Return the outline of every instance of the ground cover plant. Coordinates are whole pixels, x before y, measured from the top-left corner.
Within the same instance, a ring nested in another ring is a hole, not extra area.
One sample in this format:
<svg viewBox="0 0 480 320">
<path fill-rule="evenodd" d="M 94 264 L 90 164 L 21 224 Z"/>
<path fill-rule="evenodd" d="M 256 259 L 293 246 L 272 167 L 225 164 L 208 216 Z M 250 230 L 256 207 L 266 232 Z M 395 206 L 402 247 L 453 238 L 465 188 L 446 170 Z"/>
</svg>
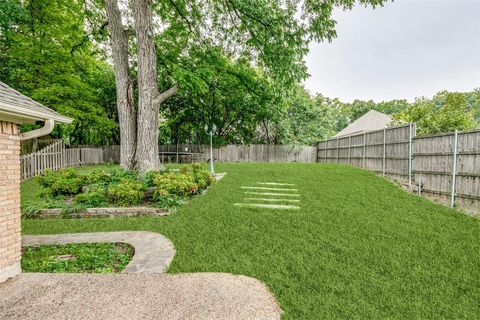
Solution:
<svg viewBox="0 0 480 320">
<path fill-rule="evenodd" d="M 21 264 L 23 272 L 77 273 L 117 273 L 122 271 L 128 264 L 132 258 L 134 253 L 134 249 L 131 245 L 124 243 L 84 243 L 82 244 L 52 245 L 46 245 L 27 247 L 22 248 L 22 255 Z"/>
<path fill-rule="evenodd" d="M 22 233 L 27 234 L 46 234 L 105 231 L 142 230 L 162 233 L 174 242 L 176 254 L 168 273 L 197 272 L 225 272 L 250 276 L 265 282 L 277 299 L 285 313 L 282 319 L 458 319 L 477 318 L 480 313 L 480 285 L 480 220 L 404 192 L 391 182 L 361 169 L 331 164 L 271 164 L 219 164 L 215 171 L 229 173 L 204 195 L 193 199 L 170 216 L 160 218 L 152 217 L 76 220 L 22 220 Z M 300 195 L 299 210 L 281 210 L 237 207 L 232 204 L 245 201 L 242 187 L 270 181 L 294 184 Z"/>
<path fill-rule="evenodd" d="M 34 217 L 43 208 L 62 208 L 65 215 L 83 210 L 87 208 L 115 206 L 115 207 L 146 206 L 165 208 L 177 206 L 181 204 L 191 197 L 204 191 L 216 180 L 213 176 L 199 164 L 192 165 L 185 165 L 175 169 L 171 167 L 156 171 L 150 171 L 144 176 L 140 176 L 137 172 L 124 170 L 116 166 L 101 166 L 97 169 L 87 170 L 82 170 L 75 168 L 66 168 L 56 171 L 47 171 L 40 176 L 24 183 L 21 191 L 26 195 L 22 202 L 22 214 L 24 218 Z"/>
</svg>

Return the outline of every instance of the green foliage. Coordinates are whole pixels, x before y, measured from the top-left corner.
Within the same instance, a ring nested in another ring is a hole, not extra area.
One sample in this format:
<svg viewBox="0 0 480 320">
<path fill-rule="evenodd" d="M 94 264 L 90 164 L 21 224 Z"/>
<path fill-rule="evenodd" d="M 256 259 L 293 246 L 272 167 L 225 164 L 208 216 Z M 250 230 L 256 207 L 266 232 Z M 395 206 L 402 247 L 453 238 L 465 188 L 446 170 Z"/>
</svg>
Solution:
<svg viewBox="0 0 480 320">
<path fill-rule="evenodd" d="M 48 245 L 29 247 L 23 247 L 22 254 L 21 264 L 23 272 L 74 273 L 116 273 L 120 272 L 125 268 L 132 258 L 134 253 L 134 249 L 131 245 L 123 243 L 90 243 L 86 244 Z M 72 255 L 72 259 L 66 260 L 56 258 L 63 255 Z"/>
<path fill-rule="evenodd" d="M 77 174 L 73 168 L 66 168 L 56 171 L 52 171 L 48 170 L 38 178 L 39 183 L 44 187 L 44 195 L 50 195 L 54 197 L 61 196 L 78 194 L 81 190 L 81 189 L 85 184 L 85 177 Z"/>
<path fill-rule="evenodd" d="M 125 179 L 117 184 L 110 185 L 107 190 L 107 195 L 110 202 L 117 204 L 121 206 L 129 206 L 141 204 L 145 197 L 145 185 L 140 182 L 128 179 Z"/>
<path fill-rule="evenodd" d="M 185 197 L 180 196 L 176 195 L 169 194 L 167 195 L 159 195 L 155 196 L 155 201 L 153 205 L 154 207 L 161 208 L 173 208 L 178 207 L 185 203 Z"/>
<path fill-rule="evenodd" d="M 196 184 L 192 175 L 181 173 L 163 173 L 157 175 L 154 180 L 154 184 L 156 188 L 154 195 L 154 199 L 157 200 L 163 196 L 168 195 L 175 195 L 185 197 L 195 194 L 198 190 L 198 185 Z"/>
<path fill-rule="evenodd" d="M 71 125 L 56 126 L 52 136 L 65 138 L 69 143 L 80 144 L 104 144 L 118 142 L 118 127 L 116 123 L 115 87 L 112 67 L 107 63 L 104 55 L 91 40 L 86 29 L 86 14 L 83 1 L 75 0 L 34 0 L 30 1 L 8 0 L 0 2 L 0 80 L 46 106 L 75 119 Z M 30 125 L 21 127 L 23 131 L 36 128 Z"/>
<path fill-rule="evenodd" d="M 74 203 L 88 207 L 103 207 L 107 205 L 108 204 L 108 200 L 106 196 L 105 197 L 105 192 L 101 192 L 104 190 L 100 191 L 90 191 L 76 195 L 74 199 Z"/>
<path fill-rule="evenodd" d="M 90 185 L 93 184 L 105 185 L 111 182 L 113 179 L 111 172 L 110 173 L 105 170 L 101 169 L 94 171 L 86 176 L 86 183 Z"/>
<path fill-rule="evenodd" d="M 430 100 L 423 98 L 416 99 L 415 103 L 396 115 L 397 122 L 415 122 L 417 126 L 417 134 L 421 135 L 450 132 L 457 130 L 465 130 L 472 129 L 479 125 L 475 118 L 475 110 L 473 105 L 470 105 L 465 94 L 461 93 L 440 92 Z"/>
</svg>

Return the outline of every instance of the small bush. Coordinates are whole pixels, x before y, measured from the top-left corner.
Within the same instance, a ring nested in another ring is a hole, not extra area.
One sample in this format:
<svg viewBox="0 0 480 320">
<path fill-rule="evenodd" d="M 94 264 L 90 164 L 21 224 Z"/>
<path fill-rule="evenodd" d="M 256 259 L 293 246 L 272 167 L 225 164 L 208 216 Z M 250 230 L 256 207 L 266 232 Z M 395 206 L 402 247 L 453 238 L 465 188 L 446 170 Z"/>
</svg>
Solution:
<svg viewBox="0 0 480 320">
<path fill-rule="evenodd" d="M 110 183 L 112 180 L 112 175 L 106 171 L 104 170 L 95 170 L 87 176 L 86 180 L 87 184 L 102 184 L 104 185 Z"/>
<path fill-rule="evenodd" d="M 122 181 L 125 180 L 138 180 L 138 173 L 135 171 L 126 170 L 118 168 L 119 169 L 114 169 L 110 171 L 111 178 L 111 182 L 117 183 Z"/>
<path fill-rule="evenodd" d="M 185 198 L 180 196 L 174 195 L 167 195 L 161 196 L 159 195 L 155 197 L 155 202 L 153 206 L 159 208 L 171 208 L 176 207 L 181 205 L 185 202 Z"/>
<path fill-rule="evenodd" d="M 205 189 L 210 186 L 210 185 L 216 181 L 214 177 L 211 175 L 209 171 L 204 170 L 200 170 L 198 171 L 194 171 L 193 173 L 194 181 L 196 182 L 200 189 Z"/>
<path fill-rule="evenodd" d="M 156 176 L 154 180 L 154 184 L 156 188 L 154 195 L 154 199 L 158 199 L 162 196 L 169 195 L 176 195 L 184 197 L 197 193 L 198 189 L 198 185 L 194 181 L 193 176 L 180 173 L 163 173 Z"/>
<path fill-rule="evenodd" d="M 81 190 L 81 189 L 85 184 L 85 177 L 78 175 L 73 168 L 65 168 L 67 169 L 62 169 L 55 172 L 48 170 L 38 178 L 39 183 L 44 187 L 44 195 L 50 195 L 54 197 L 64 195 L 71 195 L 78 194 Z"/>
<path fill-rule="evenodd" d="M 106 206 L 108 202 L 107 198 L 103 192 L 95 191 L 88 191 L 90 192 L 83 193 L 76 195 L 74 199 L 74 203 L 77 204 L 83 205 L 89 207 L 101 207 Z"/>
<path fill-rule="evenodd" d="M 123 206 L 138 205 L 144 200 L 145 196 L 145 186 L 140 182 L 135 181 L 130 179 L 125 179 L 117 184 L 112 185 L 108 186 L 107 195 L 110 201 L 111 202 Z"/>
</svg>

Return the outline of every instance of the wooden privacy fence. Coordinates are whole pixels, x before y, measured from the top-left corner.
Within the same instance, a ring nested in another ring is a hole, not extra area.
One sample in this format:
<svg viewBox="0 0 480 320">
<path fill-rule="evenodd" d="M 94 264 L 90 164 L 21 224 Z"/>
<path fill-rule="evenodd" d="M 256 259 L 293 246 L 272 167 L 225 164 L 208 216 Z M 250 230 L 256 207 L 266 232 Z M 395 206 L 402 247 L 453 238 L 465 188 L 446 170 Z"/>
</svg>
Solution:
<svg viewBox="0 0 480 320">
<path fill-rule="evenodd" d="M 57 170 L 66 167 L 86 165 L 91 165 L 103 163 L 103 152 L 101 148 L 66 148 L 64 143 L 61 139 L 56 141 L 36 152 L 21 156 L 20 158 L 21 166 L 21 173 L 22 179 L 27 179 L 41 174 L 47 170 Z"/>
<path fill-rule="evenodd" d="M 316 147 L 293 145 L 263 145 L 254 144 L 250 145 L 229 145 L 219 148 L 214 148 L 213 153 L 215 162 L 316 162 Z M 207 161 L 210 157 L 210 147 L 207 145 L 185 144 L 159 145 L 159 155 L 162 162 L 184 162 Z M 104 161 L 112 161 L 116 163 L 120 162 L 120 151 L 119 146 L 103 146 Z"/>
<path fill-rule="evenodd" d="M 250 144 L 248 145 L 228 145 L 218 148 L 213 148 L 213 156 L 215 161 L 220 162 L 316 162 L 316 147 L 295 145 L 272 145 Z M 174 153 L 178 150 L 179 153 L 189 152 L 200 155 L 199 159 L 207 161 L 210 157 L 210 147 L 207 145 L 195 145 L 179 144 L 177 149 L 177 145 L 160 145 L 160 153 Z"/>
<path fill-rule="evenodd" d="M 417 192 L 451 206 L 455 205 L 469 211 L 480 213 L 480 130 L 417 137 L 414 123 L 402 126 L 394 127 L 337 138 L 330 139 L 317 143 L 317 161 L 327 163 L 343 163 L 373 171 L 396 180 L 408 183 L 417 186 Z"/>
</svg>

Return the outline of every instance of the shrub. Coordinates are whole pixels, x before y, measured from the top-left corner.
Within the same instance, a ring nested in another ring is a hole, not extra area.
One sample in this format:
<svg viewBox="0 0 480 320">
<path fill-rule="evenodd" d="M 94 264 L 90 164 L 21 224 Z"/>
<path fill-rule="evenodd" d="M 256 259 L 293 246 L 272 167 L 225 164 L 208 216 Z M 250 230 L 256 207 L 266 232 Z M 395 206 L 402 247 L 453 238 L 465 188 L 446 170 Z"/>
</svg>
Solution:
<svg viewBox="0 0 480 320">
<path fill-rule="evenodd" d="M 111 202 L 123 206 L 137 205 L 141 203 L 145 197 L 145 186 L 140 182 L 135 181 L 130 179 L 125 179 L 117 184 L 112 185 L 108 186 L 107 195 L 110 201 Z"/>
<path fill-rule="evenodd" d="M 77 204 L 83 205 L 89 207 L 101 207 L 106 205 L 108 201 L 107 202 L 107 198 L 103 192 L 95 191 L 88 191 L 90 192 L 83 193 L 76 195 L 74 199 L 74 203 Z"/>
<path fill-rule="evenodd" d="M 115 169 L 111 170 L 110 174 L 111 176 L 111 182 L 115 182 L 116 183 L 121 182 L 124 180 L 138 180 L 138 173 L 135 171 L 126 170 L 122 169 L 118 168 L 120 169 Z"/>
<path fill-rule="evenodd" d="M 155 197 L 155 200 L 154 207 L 163 208 L 170 208 L 180 206 L 185 200 L 185 198 L 180 196 L 174 195 L 165 195 L 163 196 L 159 195 Z"/>
<path fill-rule="evenodd" d="M 87 176 L 86 180 L 87 184 L 101 184 L 105 185 L 111 182 L 112 180 L 112 175 L 106 171 L 104 170 L 95 170 Z"/>
<path fill-rule="evenodd" d="M 176 195 L 184 197 L 194 194 L 198 191 L 198 185 L 194 181 L 193 176 L 180 173 L 164 173 L 156 175 L 154 180 L 154 184 L 156 188 L 154 195 L 154 199 L 158 199 L 162 196 L 169 195 Z"/>
<path fill-rule="evenodd" d="M 199 187 L 199 189 L 205 189 L 217 180 L 211 175 L 209 171 L 205 170 L 199 170 L 193 172 L 194 181 L 196 182 Z"/>
<path fill-rule="evenodd" d="M 51 171 L 47 171 L 38 178 L 39 183 L 45 188 L 44 193 L 46 195 L 56 196 L 65 195 L 71 195 L 78 194 L 81 190 L 85 183 L 85 177 L 78 175 L 73 168 L 67 168 L 65 169 L 61 169 L 55 172 Z"/>
</svg>

